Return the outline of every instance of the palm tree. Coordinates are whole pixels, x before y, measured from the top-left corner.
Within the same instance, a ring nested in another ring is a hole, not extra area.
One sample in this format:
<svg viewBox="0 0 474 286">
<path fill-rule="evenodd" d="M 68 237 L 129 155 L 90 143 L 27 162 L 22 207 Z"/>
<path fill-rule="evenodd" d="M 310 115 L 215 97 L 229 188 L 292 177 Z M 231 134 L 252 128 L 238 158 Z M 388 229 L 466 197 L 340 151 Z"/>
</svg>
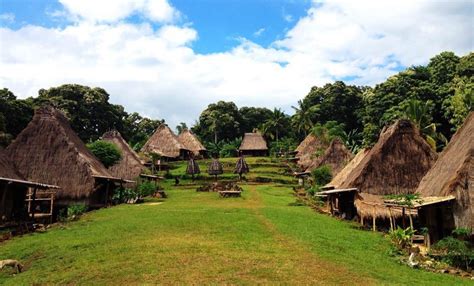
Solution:
<svg viewBox="0 0 474 286">
<path fill-rule="evenodd" d="M 267 134 L 276 139 L 277 143 L 279 139 L 279 134 L 282 129 L 285 128 L 285 120 L 287 119 L 287 115 L 280 109 L 275 108 L 272 113 L 271 117 L 264 123 L 262 127 L 264 134 Z"/>
<path fill-rule="evenodd" d="M 293 116 L 292 121 L 294 127 L 297 128 L 298 132 L 304 132 L 305 137 L 307 135 L 309 130 L 312 128 L 313 124 L 311 117 L 317 111 L 319 107 L 317 106 L 310 106 L 306 104 L 301 100 L 299 100 L 298 103 L 298 107 L 292 106 L 292 107 L 295 111 L 295 115 Z"/>
<path fill-rule="evenodd" d="M 448 140 L 441 133 L 437 133 L 436 127 L 435 123 L 431 122 L 432 119 L 430 113 L 430 101 L 423 102 L 416 99 L 412 99 L 407 102 L 408 104 L 405 109 L 403 115 L 405 118 L 410 120 L 419 128 L 426 140 L 431 146 L 435 151 L 437 146 L 436 141 L 441 141 L 446 144 Z"/>
</svg>

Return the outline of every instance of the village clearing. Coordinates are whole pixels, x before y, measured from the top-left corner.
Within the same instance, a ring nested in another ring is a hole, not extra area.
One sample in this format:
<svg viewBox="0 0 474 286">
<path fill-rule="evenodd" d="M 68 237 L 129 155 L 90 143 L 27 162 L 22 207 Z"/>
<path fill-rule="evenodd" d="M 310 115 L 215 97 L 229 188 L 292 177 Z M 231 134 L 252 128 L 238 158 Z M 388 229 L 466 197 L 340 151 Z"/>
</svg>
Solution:
<svg viewBox="0 0 474 286">
<path fill-rule="evenodd" d="M 25 272 L 15 275 L 7 270 L 0 271 L 0 284 L 11 285 L 50 284 L 128 284 L 158 283 L 163 284 L 252 284 L 263 283 L 345 285 L 472 285 L 472 281 L 444 274 L 438 274 L 410 268 L 398 262 L 397 258 L 390 255 L 390 243 L 382 234 L 359 229 L 358 224 L 342 221 L 316 212 L 309 207 L 298 204 L 292 190 L 293 178 L 285 175 L 284 164 L 261 158 L 252 158 L 248 160 L 250 167 L 249 182 L 240 184 L 245 189 L 241 198 L 222 199 L 217 193 L 199 193 L 194 190 L 203 181 L 182 180 L 180 186 L 172 186 L 173 178 L 162 183 L 169 197 L 165 199 L 150 199 L 139 207 L 135 205 L 121 205 L 95 211 L 83 215 L 78 221 L 55 225 L 46 232 L 16 237 L 0 245 L 0 256 L 20 260 L 25 266 Z M 229 173 L 236 158 L 223 160 L 225 168 L 225 179 L 236 178 Z M 184 161 L 171 171 L 173 175 L 184 174 L 185 165 Z M 205 162 L 200 161 L 202 171 L 206 170 Z"/>
</svg>

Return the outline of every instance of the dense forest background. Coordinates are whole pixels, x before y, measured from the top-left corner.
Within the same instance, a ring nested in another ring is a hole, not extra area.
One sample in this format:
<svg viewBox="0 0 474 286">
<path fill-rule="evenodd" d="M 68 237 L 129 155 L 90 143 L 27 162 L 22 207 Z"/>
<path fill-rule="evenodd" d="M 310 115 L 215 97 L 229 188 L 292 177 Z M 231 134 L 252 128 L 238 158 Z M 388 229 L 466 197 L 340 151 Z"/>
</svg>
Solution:
<svg viewBox="0 0 474 286">
<path fill-rule="evenodd" d="M 451 52 L 444 52 L 433 57 L 426 66 L 414 66 L 400 72 L 374 87 L 347 85 L 340 80 L 320 87 L 312 87 L 307 95 L 293 106 L 295 113 L 291 116 L 277 108 L 272 109 L 257 107 L 237 107 L 235 103 L 222 101 L 208 105 L 191 128 L 201 139 L 209 150 L 222 156 L 232 156 L 240 144 L 243 133 L 258 130 L 263 133 L 269 142 L 272 152 L 293 150 L 302 139 L 311 132 L 328 137 L 338 136 L 343 139 L 347 146 L 355 152 L 362 147 L 374 144 L 382 128 L 399 118 L 410 118 L 420 129 L 429 143 L 436 149 L 441 150 L 458 127 L 473 108 L 474 102 L 474 53 L 460 57 Z M 137 113 L 127 113 L 122 105 L 116 105 L 109 102 L 109 94 L 103 89 L 71 84 L 66 84 L 62 86 L 39 90 L 39 96 L 20 100 L 6 88 L 0 89 L 0 145 L 6 146 L 21 132 L 32 118 L 35 108 L 47 104 L 54 106 L 63 110 L 70 120 L 72 127 L 85 142 L 95 141 L 105 132 L 112 129 L 118 130 L 134 149 L 139 150 L 147 139 L 164 120 L 146 118 Z M 178 132 L 188 127 L 184 122 L 175 127 Z"/>
</svg>

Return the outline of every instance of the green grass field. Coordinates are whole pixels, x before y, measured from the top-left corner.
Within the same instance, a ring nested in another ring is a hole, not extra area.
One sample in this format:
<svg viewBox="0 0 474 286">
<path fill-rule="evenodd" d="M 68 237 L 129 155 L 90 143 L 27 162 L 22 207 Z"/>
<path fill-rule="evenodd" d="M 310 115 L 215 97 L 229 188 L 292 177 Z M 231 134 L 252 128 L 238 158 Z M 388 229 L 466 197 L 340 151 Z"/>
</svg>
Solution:
<svg viewBox="0 0 474 286">
<path fill-rule="evenodd" d="M 0 259 L 11 258 L 20 260 L 26 265 L 26 271 L 16 276 L 10 269 L 0 271 L 0 284 L 11 285 L 50 284 L 181 284 L 250 284 L 263 283 L 344 285 L 408 285 L 472 285 L 471 281 L 451 276 L 415 270 L 398 263 L 395 258 L 388 255 L 389 243 L 381 234 L 360 230 L 353 224 L 316 213 L 306 206 L 293 206 L 294 198 L 290 186 L 270 184 L 245 184 L 242 198 L 221 199 L 217 193 L 196 193 L 193 188 L 173 187 L 166 183 L 169 198 L 160 203 L 156 199 L 137 205 L 122 205 L 88 213 L 78 221 L 54 227 L 46 232 L 17 237 L 0 245 Z M 273 171 L 262 167 L 262 172 Z"/>
</svg>

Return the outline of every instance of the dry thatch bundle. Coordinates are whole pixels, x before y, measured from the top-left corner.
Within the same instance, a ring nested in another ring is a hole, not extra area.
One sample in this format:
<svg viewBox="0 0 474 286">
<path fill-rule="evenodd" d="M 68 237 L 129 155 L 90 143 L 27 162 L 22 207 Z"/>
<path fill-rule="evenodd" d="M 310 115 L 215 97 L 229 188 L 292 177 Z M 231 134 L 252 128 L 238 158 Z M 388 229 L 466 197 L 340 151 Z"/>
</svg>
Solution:
<svg viewBox="0 0 474 286">
<path fill-rule="evenodd" d="M 105 192 L 106 196 L 111 195 L 110 182 L 122 180 L 113 177 L 110 173 L 88 149 L 71 128 L 65 116 L 59 111 L 50 107 L 44 107 L 37 110 L 32 120 L 28 125 L 7 148 L 8 155 L 16 164 L 20 172 L 28 179 L 61 186 L 56 195 L 58 204 L 64 204 L 81 201 L 89 205 L 102 205 L 106 203 Z"/>
<path fill-rule="evenodd" d="M 360 150 L 354 158 L 339 172 L 338 172 L 336 176 L 334 176 L 330 183 L 329 183 L 324 187 L 327 188 L 340 188 L 340 187 L 342 183 L 347 177 L 352 170 L 358 165 L 369 152 L 371 150 L 367 148 L 364 149 Z"/>
<path fill-rule="evenodd" d="M 181 144 L 187 149 L 191 151 L 195 156 L 202 155 L 207 151 L 206 149 L 195 135 L 190 130 L 186 129 L 185 129 L 178 135 L 178 139 Z"/>
<path fill-rule="evenodd" d="M 136 152 L 131 148 L 118 131 L 110 131 L 103 134 L 102 139 L 103 140 L 113 143 L 118 147 L 121 152 L 122 157 L 120 161 L 114 165 L 108 168 L 111 174 L 116 177 L 125 179 L 129 180 L 133 180 L 137 178 L 144 169 L 143 163 Z"/>
<path fill-rule="evenodd" d="M 399 218 L 403 216 L 403 212 L 401 207 L 394 207 L 390 208 L 385 205 L 383 196 L 367 194 L 368 193 L 358 193 L 355 198 L 354 204 L 360 217 L 364 217 L 365 218 L 369 217 L 382 218 Z M 406 209 L 405 212 L 406 215 L 417 216 L 417 211 L 413 209 Z"/>
<path fill-rule="evenodd" d="M 312 162 L 306 171 L 311 171 L 325 165 L 329 166 L 333 175 L 334 176 L 339 173 L 354 156 L 346 147 L 342 141 L 338 137 L 331 142 L 329 147 L 325 150 L 324 154 Z"/>
<path fill-rule="evenodd" d="M 451 195 L 455 196 L 455 202 L 453 206 L 454 224 L 459 227 L 471 228 L 474 232 L 474 209 L 473 205 L 474 201 L 474 112 L 471 112 L 460 129 L 455 134 L 448 145 L 443 151 L 434 165 L 426 174 L 421 181 L 416 191 L 423 197 L 443 197 Z"/>
<path fill-rule="evenodd" d="M 194 158 L 190 158 L 187 165 L 186 173 L 194 176 L 196 174 L 200 174 L 200 169 L 198 164 L 195 160 Z"/>
<path fill-rule="evenodd" d="M 218 175 L 223 174 L 223 168 L 222 164 L 217 160 L 219 159 L 212 159 L 212 160 L 208 167 L 208 174 L 211 175 L 217 176 Z"/>
<path fill-rule="evenodd" d="M 245 133 L 241 144 L 239 148 L 240 153 L 243 154 L 252 155 L 263 156 L 267 154 L 268 152 L 268 148 L 266 142 L 261 133 L 255 132 L 257 133 Z"/>
<path fill-rule="evenodd" d="M 154 133 L 145 144 L 142 148 L 141 152 L 148 153 L 155 153 L 161 156 L 169 158 L 175 158 L 184 157 L 188 151 L 185 146 L 182 145 L 178 139 L 178 138 L 166 124 L 161 124 Z"/>
<path fill-rule="evenodd" d="M 372 148 L 353 169 L 349 172 L 344 180 L 338 187 L 341 188 L 356 188 L 362 193 L 380 196 L 382 200 L 384 195 L 404 194 L 413 194 L 422 178 L 431 167 L 436 160 L 437 156 L 425 140 L 420 134 L 419 130 L 409 121 L 405 120 L 399 120 L 383 131 L 378 141 Z M 368 208 L 367 213 L 373 212 L 370 203 L 378 203 L 374 196 L 369 196 L 359 195 L 356 199 L 357 210 L 359 214 L 366 212 L 363 208 Z"/>
<path fill-rule="evenodd" d="M 245 160 L 243 156 L 241 156 L 238 160 L 235 168 L 234 173 L 239 174 L 249 173 L 249 169 L 248 165 Z"/>
<path fill-rule="evenodd" d="M 300 144 L 295 151 L 297 151 L 296 157 L 299 158 L 297 164 L 303 169 L 307 169 L 316 158 L 318 157 L 318 153 L 323 152 L 328 146 L 325 144 L 313 134 L 309 134 Z"/>
<path fill-rule="evenodd" d="M 21 180 L 25 179 L 23 177 L 17 170 L 13 163 L 8 157 L 5 150 L 1 147 L 0 148 L 0 177 L 3 178 Z"/>
</svg>

